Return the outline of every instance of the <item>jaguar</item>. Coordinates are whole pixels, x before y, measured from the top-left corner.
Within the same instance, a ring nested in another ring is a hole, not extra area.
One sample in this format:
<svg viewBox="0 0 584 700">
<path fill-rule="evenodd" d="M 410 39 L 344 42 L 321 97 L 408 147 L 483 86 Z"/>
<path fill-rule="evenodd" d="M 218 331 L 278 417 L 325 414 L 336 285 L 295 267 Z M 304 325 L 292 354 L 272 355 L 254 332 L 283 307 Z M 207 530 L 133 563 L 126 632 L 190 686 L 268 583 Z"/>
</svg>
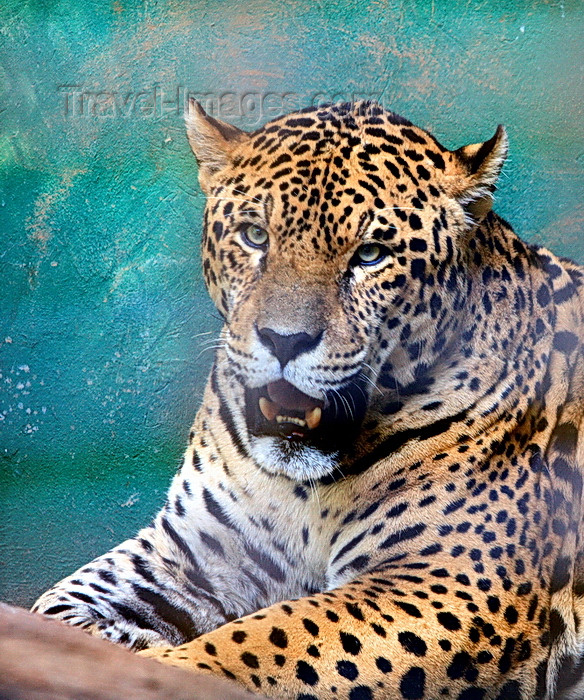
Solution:
<svg viewBox="0 0 584 700">
<path fill-rule="evenodd" d="M 33 609 L 169 664 L 228 678 L 266 696 L 299 700 L 372 699 L 543 700 L 584 697 L 584 564 L 582 488 L 584 457 L 584 267 L 522 240 L 492 208 L 494 188 L 508 151 L 507 133 L 501 125 L 489 140 L 448 151 L 428 132 L 372 101 L 314 107 L 280 117 L 249 134 L 206 113 L 196 101 L 188 105 L 187 132 L 206 199 L 202 243 L 204 276 L 211 297 L 224 321 L 212 369 L 180 469 L 153 524 L 44 592 Z"/>
</svg>

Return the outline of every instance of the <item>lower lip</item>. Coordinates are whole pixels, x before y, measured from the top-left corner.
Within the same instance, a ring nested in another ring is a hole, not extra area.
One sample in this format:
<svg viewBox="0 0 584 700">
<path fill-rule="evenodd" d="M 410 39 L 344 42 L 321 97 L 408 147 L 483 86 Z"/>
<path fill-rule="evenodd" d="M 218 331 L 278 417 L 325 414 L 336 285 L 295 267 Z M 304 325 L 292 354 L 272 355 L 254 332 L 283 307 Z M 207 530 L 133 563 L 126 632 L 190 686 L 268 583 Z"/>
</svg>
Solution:
<svg viewBox="0 0 584 700">
<path fill-rule="evenodd" d="M 307 436 L 305 435 L 307 434 L 296 431 L 291 431 L 284 436 L 287 439 L 303 439 Z"/>
</svg>

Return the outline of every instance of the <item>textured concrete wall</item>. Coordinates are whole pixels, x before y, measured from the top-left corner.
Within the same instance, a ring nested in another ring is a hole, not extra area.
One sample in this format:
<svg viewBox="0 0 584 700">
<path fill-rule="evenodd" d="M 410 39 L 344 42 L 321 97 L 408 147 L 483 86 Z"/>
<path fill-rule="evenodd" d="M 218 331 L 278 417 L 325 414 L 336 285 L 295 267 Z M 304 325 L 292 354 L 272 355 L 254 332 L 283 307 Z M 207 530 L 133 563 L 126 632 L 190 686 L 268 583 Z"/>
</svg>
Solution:
<svg viewBox="0 0 584 700">
<path fill-rule="evenodd" d="M 180 111 L 188 90 L 238 125 L 249 129 L 282 111 L 317 101 L 372 97 L 431 131 L 450 147 L 488 138 L 500 121 L 509 127 L 512 154 L 503 176 L 496 207 L 524 237 L 584 262 L 583 4 L 578 0 L 524 0 L 460 2 L 441 0 L 264 1 L 181 0 L 92 2 L 88 0 L 4 0 L 0 9 L 0 439 L 1 454 L 0 597 L 24 605 L 55 580 L 135 531 L 163 501 L 165 488 L 178 462 L 211 358 L 203 341 L 214 338 L 219 326 L 203 288 L 198 257 L 202 197 L 196 185 L 196 167 L 187 147 Z"/>
</svg>

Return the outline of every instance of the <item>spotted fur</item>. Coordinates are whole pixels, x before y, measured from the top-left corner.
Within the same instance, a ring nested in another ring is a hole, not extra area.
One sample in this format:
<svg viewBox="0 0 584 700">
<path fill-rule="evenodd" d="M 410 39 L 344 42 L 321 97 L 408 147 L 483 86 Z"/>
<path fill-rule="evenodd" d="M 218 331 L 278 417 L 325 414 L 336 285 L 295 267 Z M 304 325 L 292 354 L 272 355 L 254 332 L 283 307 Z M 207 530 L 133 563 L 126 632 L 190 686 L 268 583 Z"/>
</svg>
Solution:
<svg viewBox="0 0 584 700">
<path fill-rule="evenodd" d="M 172 483 L 166 503 L 152 525 L 55 586 L 38 600 L 35 609 L 58 618 L 172 664 L 227 677 L 269 696 L 302 700 L 342 698 L 350 700 L 395 699 L 522 700 L 582 697 L 584 573 L 582 507 L 584 380 L 584 268 L 521 241 L 508 224 L 491 211 L 492 192 L 508 147 L 502 127 L 491 140 L 452 151 L 406 120 L 369 102 L 307 110 L 280 118 L 249 134 L 208 116 L 194 103 L 186 123 L 206 200 L 202 264 L 210 294 L 225 320 L 219 349 L 181 468 Z"/>
</svg>

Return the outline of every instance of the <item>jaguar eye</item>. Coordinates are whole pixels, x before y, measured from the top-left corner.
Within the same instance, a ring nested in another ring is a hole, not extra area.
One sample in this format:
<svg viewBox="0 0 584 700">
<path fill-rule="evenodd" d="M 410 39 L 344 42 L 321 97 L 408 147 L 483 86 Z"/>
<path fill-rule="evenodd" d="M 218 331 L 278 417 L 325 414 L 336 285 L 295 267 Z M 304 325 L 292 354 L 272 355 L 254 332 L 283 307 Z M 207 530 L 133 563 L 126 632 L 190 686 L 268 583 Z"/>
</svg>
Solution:
<svg viewBox="0 0 584 700">
<path fill-rule="evenodd" d="M 358 248 L 355 254 L 355 260 L 356 264 L 365 265 L 376 265 L 389 255 L 389 250 L 384 246 L 374 243 L 365 243 Z"/>
<path fill-rule="evenodd" d="M 252 224 L 250 225 L 246 225 L 241 231 L 241 235 L 244 242 L 250 246 L 256 248 L 265 248 L 268 242 L 268 234 L 265 230 L 258 226 Z"/>
</svg>

